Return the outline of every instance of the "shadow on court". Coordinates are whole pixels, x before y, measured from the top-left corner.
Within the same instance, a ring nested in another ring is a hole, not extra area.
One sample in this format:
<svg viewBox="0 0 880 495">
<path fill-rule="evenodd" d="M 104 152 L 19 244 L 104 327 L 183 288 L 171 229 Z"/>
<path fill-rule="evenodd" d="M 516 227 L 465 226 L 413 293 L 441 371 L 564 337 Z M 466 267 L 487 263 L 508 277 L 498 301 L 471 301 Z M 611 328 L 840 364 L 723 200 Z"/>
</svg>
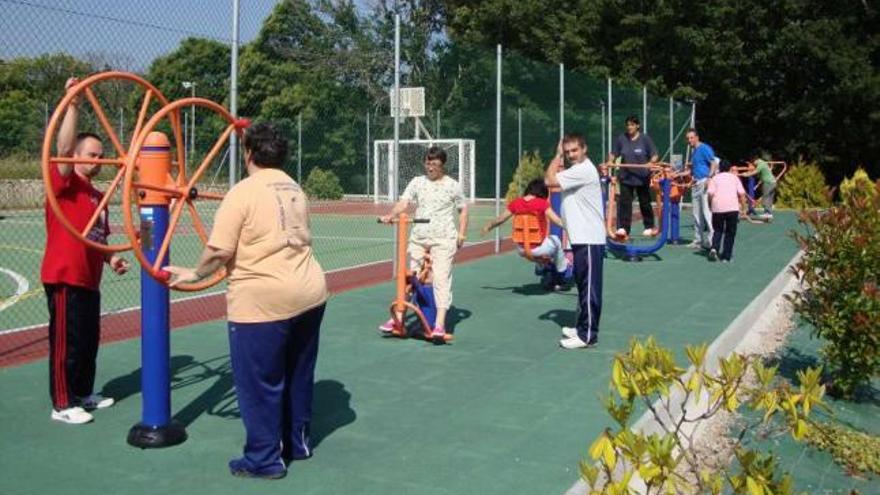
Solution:
<svg viewBox="0 0 880 495">
<path fill-rule="evenodd" d="M 219 356 L 205 361 L 197 361 L 190 355 L 178 355 L 171 358 L 170 362 L 172 391 L 208 382 L 213 382 L 204 391 L 173 415 L 174 420 L 188 427 L 204 414 L 224 418 L 241 418 L 235 393 L 231 364 L 228 355 Z M 314 389 L 313 416 L 311 433 L 314 446 L 338 429 L 355 421 L 356 415 L 350 405 L 351 395 L 342 383 L 334 380 L 321 380 L 316 383 Z M 141 392 L 141 369 L 139 368 L 129 374 L 113 379 L 105 384 L 101 393 L 106 396 L 113 397 L 119 402 Z"/>
</svg>

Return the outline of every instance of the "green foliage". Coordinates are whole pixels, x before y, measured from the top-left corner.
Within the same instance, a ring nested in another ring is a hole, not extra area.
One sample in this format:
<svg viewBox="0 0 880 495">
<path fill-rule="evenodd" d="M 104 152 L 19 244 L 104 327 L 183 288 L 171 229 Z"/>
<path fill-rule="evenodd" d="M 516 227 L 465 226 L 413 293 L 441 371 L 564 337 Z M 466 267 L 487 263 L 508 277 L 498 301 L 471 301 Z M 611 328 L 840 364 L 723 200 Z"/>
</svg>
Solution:
<svg viewBox="0 0 880 495">
<path fill-rule="evenodd" d="M 880 141 L 863 139 L 880 133 L 880 97 L 877 26 L 880 10 L 866 2 L 824 2 L 813 0 L 777 4 L 754 0 L 719 0 L 711 2 L 635 2 L 611 0 L 567 0 L 554 3 L 554 9 L 547 9 L 544 1 L 528 0 L 513 2 L 506 0 L 446 0 L 449 31 L 452 39 L 472 41 L 490 48 L 501 42 L 506 53 L 517 50 L 535 59 L 589 72 L 593 77 L 612 76 L 615 83 L 645 84 L 657 93 L 697 99 L 701 136 L 731 156 L 745 156 L 754 148 L 774 150 L 777 155 L 804 156 L 821 163 L 832 182 L 842 179 L 850 163 L 865 163 L 873 177 L 880 171 Z"/>
<path fill-rule="evenodd" d="M 506 202 L 509 203 L 523 194 L 525 188 L 532 180 L 544 177 L 544 167 L 537 152 L 525 153 L 520 160 L 509 185 L 505 197 Z"/>
<path fill-rule="evenodd" d="M 15 179 L 42 180 L 41 164 L 37 156 L 17 153 L 7 156 L 0 156 L 0 179 Z"/>
<path fill-rule="evenodd" d="M 27 154 L 37 155 L 42 144 L 43 126 L 45 122 L 45 111 L 54 111 L 54 105 L 63 94 L 65 80 L 71 76 L 84 76 L 92 72 L 92 67 L 87 63 L 68 55 L 54 54 L 35 57 L 20 57 L 0 63 L 0 157 L 13 154 L 20 156 Z"/>
<path fill-rule="evenodd" d="M 863 168 L 859 167 L 852 176 L 844 179 L 840 186 L 841 197 L 846 198 L 856 195 L 869 198 L 876 194 L 876 190 L 875 185 Z"/>
<path fill-rule="evenodd" d="M 850 471 L 858 474 L 871 473 L 875 475 L 880 475 L 880 438 L 848 427 L 842 424 L 819 422 L 808 433 L 806 438 L 807 442 L 819 449 L 829 452 L 838 464 L 845 467 Z"/>
<path fill-rule="evenodd" d="M 813 335 L 825 340 L 821 353 L 834 379 L 833 392 L 849 397 L 880 372 L 880 288 L 880 192 L 880 183 L 874 185 L 875 194 L 869 196 L 854 194 L 844 196 L 843 203 L 824 212 L 802 212 L 800 220 L 810 233 L 804 234 L 797 232 L 793 234 L 805 253 L 793 269 L 800 279 L 802 288 L 791 296 L 795 312 L 813 327 Z"/>
<path fill-rule="evenodd" d="M 628 483 L 636 473 L 645 484 L 645 494 L 683 493 L 723 493 L 725 484 L 734 494 L 791 494 L 791 478 L 787 475 L 779 476 L 774 455 L 744 448 L 740 443 L 745 432 L 760 425 L 779 424 L 797 440 L 802 440 L 810 430 L 810 413 L 816 407 L 823 407 L 824 386 L 820 384 L 821 368 L 798 371 L 799 386 L 793 387 L 787 382 L 776 382 L 776 367 L 768 368 L 758 359 L 750 359 L 738 354 L 718 360 L 718 372 L 710 372 L 706 362 L 707 344 L 686 347 L 690 370 L 677 365 L 671 351 L 658 345 L 652 336 L 644 341 L 633 339 L 627 351 L 615 356 L 612 368 L 611 393 L 605 408 L 617 424 L 616 429 L 608 428 L 591 444 L 589 451 L 590 461 L 581 461 L 580 471 L 592 494 L 634 494 Z M 742 408 L 760 412 L 751 424 L 744 425 L 734 450 L 738 464 L 720 472 L 710 472 L 704 460 L 695 455 L 691 436 L 683 432 L 714 416 L 721 410 L 736 412 Z M 660 432 L 648 434 L 630 429 L 629 424 L 634 407 L 638 403 L 648 408 Z M 774 417 L 781 417 L 782 423 L 770 423 Z M 745 380 L 748 373 L 754 374 L 754 380 Z"/>
<path fill-rule="evenodd" d="M 335 200 L 342 199 L 343 195 L 343 190 L 340 184 L 339 178 L 330 170 L 325 171 L 316 167 L 311 170 L 305 183 L 304 188 L 309 198 L 321 200 Z"/>
<path fill-rule="evenodd" d="M 185 88 L 182 82 L 195 82 L 194 95 L 223 104 L 227 104 L 230 49 L 228 45 L 217 41 L 199 38 L 187 38 L 182 41 L 177 49 L 166 55 L 156 58 L 150 65 L 145 78 L 153 84 L 171 101 L 192 96 L 194 88 Z"/>
<path fill-rule="evenodd" d="M 801 162 L 790 168 L 779 183 L 777 201 L 778 206 L 798 209 L 827 207 L 830 203 L 830 192 L 822 172 L 816 164 Z"/>
</svg>

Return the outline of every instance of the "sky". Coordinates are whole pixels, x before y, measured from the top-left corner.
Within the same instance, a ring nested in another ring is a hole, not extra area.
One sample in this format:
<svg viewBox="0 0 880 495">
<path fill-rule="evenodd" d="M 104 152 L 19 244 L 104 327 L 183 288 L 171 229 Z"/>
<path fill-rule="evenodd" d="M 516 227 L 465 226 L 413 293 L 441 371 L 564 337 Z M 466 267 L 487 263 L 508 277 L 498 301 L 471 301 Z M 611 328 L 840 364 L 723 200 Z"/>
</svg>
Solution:
<svg viewBox="0 0 880 495">
<path fill-rule="evenodd" d="M 142 71 L 157 56 L 173 51 L 183 39 L 193 36 L 213 39 L 225 43 L 231 43 L 233 0 L 0 0 L 0 59 L 63 52 L 82 57 L 96 54 L 109 61 L 116 69 Z M 271 12 L 276 0 L 240 0 L 240 38 L 242 45 L 255 38 L 263 21 Z"/>
</svg>

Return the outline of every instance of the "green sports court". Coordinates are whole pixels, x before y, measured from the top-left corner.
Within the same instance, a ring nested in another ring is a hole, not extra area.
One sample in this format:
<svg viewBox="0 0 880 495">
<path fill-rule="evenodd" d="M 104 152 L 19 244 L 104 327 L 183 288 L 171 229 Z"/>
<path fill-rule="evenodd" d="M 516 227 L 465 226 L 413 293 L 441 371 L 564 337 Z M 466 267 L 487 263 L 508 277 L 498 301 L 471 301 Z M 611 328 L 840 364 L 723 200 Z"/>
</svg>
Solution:
<svg viewBox="0 0 880 495">
<path fill-rule="evenodd" d="M 244 434 L 233 391 L 224 320 L 201 323 L 172 332 L 172 416 L 187 426 L 189 439 L 178 447 L 144 451 L 126 445 L 127 430 L 140 419 L 140 347 L 136 339 L 101 346 L 97 387 L 119 401 L 115 407 L 97 412 L 95 422 L 78 428 L 50 421 L 45 360 L 0 369 L 0 384 L 7 397 L 0 410 L 3 425 L 0 464 L 9 475 L 0 478 L 0 494 L 35 494 L 70 489 L 116 493 L 306 493 L 310 494 L 365 493 L 459 494 L 464 493 L 563 493 L 578 480 L 578 463 L 596 435 L 611 422 L 600 405 L 608 386 L 611 359 L 631 338 L 651 335 L 680 354 L 685 344 L 713 341 L 790 261 L 798 249 L 787 233 L 797 225 L 794 213 L 780 213 L 773 224 L 741 224 L 733 264 L 710 263 L 688 247 L 668 246 L 639 264 L 606 258 L 600 347 L 570 352 L 557 347 L 561 326 L 574 322 L 575 291 L 548 293 L 541 289 L 530 265 L 510 252 L 457 265 L 450 322 L 457 339 L 449 346 L 435 346 L 419 340 L 382 339 L 374 327 L 385 318 L 394 292 L 390 282 L 337 294 L 330 300 L 322 329 L 313 420 L 314 458 L 294 462 L 286 479 L 274 482 L 234 479 L 228 473 L 226 462 L 240 452 Z M 364 218 L 363 233 L 377 227 Z"/>
</svg>

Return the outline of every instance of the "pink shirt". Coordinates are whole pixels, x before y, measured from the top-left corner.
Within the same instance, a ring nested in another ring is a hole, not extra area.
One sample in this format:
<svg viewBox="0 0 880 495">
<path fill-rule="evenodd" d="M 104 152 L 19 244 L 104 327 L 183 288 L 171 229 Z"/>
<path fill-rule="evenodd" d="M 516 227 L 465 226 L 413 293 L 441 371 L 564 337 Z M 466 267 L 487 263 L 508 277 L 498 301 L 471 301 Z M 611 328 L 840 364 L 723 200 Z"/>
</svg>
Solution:
<svg viewBox="0 0 880 495">
<path fill-rule="evenodd" d="M 716 175 L 709 180 L 708 193 L 711 199 L 711 211 L 714 213 L 721 213 L 735 211 L 739 211 L 739 195 L 745 195 L 745 191 L 739 177 L 729 172 L 724 172 Z"/>
</svg>

